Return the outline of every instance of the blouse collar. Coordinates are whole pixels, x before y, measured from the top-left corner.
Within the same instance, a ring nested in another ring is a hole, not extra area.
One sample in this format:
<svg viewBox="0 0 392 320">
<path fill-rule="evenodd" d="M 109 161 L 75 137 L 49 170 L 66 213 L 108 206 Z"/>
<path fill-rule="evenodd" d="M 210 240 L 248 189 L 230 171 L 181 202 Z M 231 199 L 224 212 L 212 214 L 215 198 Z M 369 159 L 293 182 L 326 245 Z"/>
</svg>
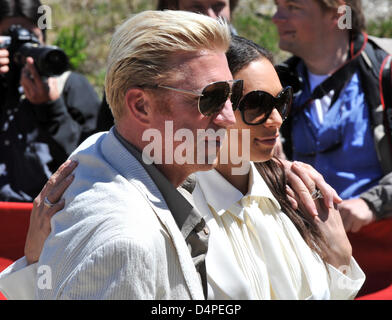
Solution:
<svg viewBox="0 0 392 320">
<path fill-rule="evenodd" d="M 197 182 L 199 183 L 207 202 L 215 211 L 219 215 L 221 215 L 228 210 L 235 211 L 242 211 L 242 206 L 240 203 L 241 199 L 248 197 L 264 197 L 270 199 L 275 206 L 280 210 L 281 208 L 279 203 L 273 195 L 266 183 L 256 168 L 252 161 L 250 164 L 248 193 L 244 195 L 236 188 L 231 184 L 215 169 L 210 171 L 198 172 L 196 174 Z"/>
</svg>

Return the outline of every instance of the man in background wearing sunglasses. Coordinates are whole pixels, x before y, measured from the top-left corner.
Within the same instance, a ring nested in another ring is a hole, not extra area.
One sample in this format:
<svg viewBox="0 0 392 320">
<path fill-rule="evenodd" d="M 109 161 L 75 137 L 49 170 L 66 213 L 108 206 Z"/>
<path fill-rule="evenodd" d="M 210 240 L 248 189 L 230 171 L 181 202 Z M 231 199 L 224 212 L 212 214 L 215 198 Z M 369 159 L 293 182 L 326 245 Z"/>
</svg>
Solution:
<svg viewBox="0 0 392 320">
<path fill-rule="evenodd" d="M 203 218 L 186 198 L 191 195 L 176 189 L 193 172 L 213 169 L 214 164 L 209 162 L 177 164 L 177 162 L 147 165 L 143 160 L 142 152 L 149 142 L 142 139 L 145 130 L 152 129 L 165 135 L 165 123 L 170 121 L 175 132 L 179 129 L 189 129 L 197 140 L 197 129 L 219 130 L 235 123 L 232 101 L 238 101 L 242 90 L 242 81 L 233 81 L 224 52 L 229 48 L 230 33 L 226 24 L 206 16 L 177 11 L 145 11 L 129 19 L 118 29 L 111 43 L 105 87 L 107 97 L 116 125 L 108 132 L 97 134 L 87 139 L 70 157 L 79 162 L 73 183 L 65 194 L 66 204 L 64 210 L 52 218 L 52 231 L 45 243 L 38 263 L 27 266 L 51 271 L 50 285 L 43 285 L 39 280 L 33 285 L 38 299 L 204 299 L 207 289 L 205 263 L 209 231 Z M 10 298 L 31 297 L 31 292 L 21 284 L 3 292 Z M 163 157 L 184 142 L 173 139 L 173 146 L 162 140 L 161 150 Z M 22 259 L 15 263 L 12 270 L 14 277 L 25 268 L 26 262 Z M 203 145 L 214 144 L 216 153 L 220 148 L 220 140 L 205 141 Z M 46 205 L 51 206 L 50 199 L 45 198 Z"/>
<path fill-rule="evenodd" d="M 279 68 L 282 83 L 293 86 L 296 92 L 289 118 L 282 128 L 282 132 L 286 140 L 285 149 L 286 155 L 290 158 L 308 163 L 318 170 L 344 201 L 339 206 L 346 231 L 356 232 L 374 220 L 384 218 L 392 212 L 392 174 L 387 175 L 392 169 L 392 147 L 383 128 L 383 112 L 380 101 L 379 78 L 378 70 L 373 76 L 372 68 L 388 59 L 387 54 L 363 33 L 365 23 L 360 0 L 335 1 L 295 0 L 276 0 L 277 11 L 273 18 L 280 34 L 280 48 L 295 55 Z M 351 6 L 342 11 L 340 6 L 345 5 Z M 377 62 L 369 62 L 376 58 Z"/>
</svg>

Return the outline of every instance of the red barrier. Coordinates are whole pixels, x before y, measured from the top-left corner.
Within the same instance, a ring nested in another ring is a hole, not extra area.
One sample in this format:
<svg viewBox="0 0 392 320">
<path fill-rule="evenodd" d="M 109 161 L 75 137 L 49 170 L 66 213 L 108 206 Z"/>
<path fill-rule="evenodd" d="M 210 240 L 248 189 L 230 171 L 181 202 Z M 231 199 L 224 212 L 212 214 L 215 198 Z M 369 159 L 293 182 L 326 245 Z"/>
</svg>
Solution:
<svg viewBox="0 0 392 320">
<path fill-rule="evenodd" d="M 358 297 L 377 292 L 391 286 L 392 282 L 392 219 L 385 219 L 371 224 L 363 228 L 357 233 L 349 233 L 349 238 L 352 245 L 354 257 L 362 269 L 365 273 L 367 278 L 362 288 L 358 294 Z M 383 299 L 392 299 L 392 287 L 388 290 L 383 291 Z"/>
<path fill-rule="evenodd" d="M 0 202 L 0 258 L 12 260 L 16 260 L 24 255 L 24 245 L 29 224 L 30 213 L 32 209 L 32 203 L 22 203 Z"/>
<path fill-rule="evenodd" d="M 392 285 L 387 288 L 376 292 L 371 294 L 365 295 L 357 298 L 356 300 L 392 300 Z"/>
<path fill-rule="evenodd" d="M 11 263 L 24 255 L 24 246 L 28 228 L 30 215 L 33 204 L 29 203 L 0 202 L 0 272 L 10 265 Z M 0 300 L 4 300 L 5 298 L 0 292 Z"/>
<path fill-rule="evenodd" d="M 353 255 L 367 276 L 367 280 L 358 295 L 359 299 L 364 299 L 368 300 L 377 299 L 383 299 L 387 300 L 392 299 L 392 219 L 386 219 L 381 221 L 373 223 L 365 227 L 358 233 L 350 233 L 349 236 L 353 249 Z M 32 203 L 22 203 L 0 202 L 0 272 L 15 260 L 24 255 L 24 245 L 29 224 L 29 218 L 32 207 Z"/>
</svg>

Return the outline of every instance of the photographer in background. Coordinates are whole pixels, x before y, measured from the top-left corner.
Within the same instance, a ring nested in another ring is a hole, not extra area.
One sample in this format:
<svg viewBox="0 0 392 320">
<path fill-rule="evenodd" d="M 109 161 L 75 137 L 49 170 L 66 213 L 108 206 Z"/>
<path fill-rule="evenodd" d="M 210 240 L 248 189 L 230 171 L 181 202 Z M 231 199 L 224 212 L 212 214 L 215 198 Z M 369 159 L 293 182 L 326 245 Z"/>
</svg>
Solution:
<svg viewBox="0 0 392 320">
<path fill-rule="evenodd" d="M 26 57 L 25 66 L 19 66 L 15 61 L 14 53 L 4 48 L 4 43 L 0 43 L 0 101 L 0 201 L 32 201 L 38 194 L 50 176 L 68 156 L 82 140 L 86 138 L 95 128 L 100 101 L 94 89 L 83 75 L 68 71 L 56 77 L 44 77 L 40 75 L 32 58 Z M 10 36 L 10 28 L 15 25 L 26 29 L 44 45 L 45 36 L 44 31 L 38 28 L 38 9 L 41 5 L 40 0 L 0 0 L 0 36 Z"/>
</svg>

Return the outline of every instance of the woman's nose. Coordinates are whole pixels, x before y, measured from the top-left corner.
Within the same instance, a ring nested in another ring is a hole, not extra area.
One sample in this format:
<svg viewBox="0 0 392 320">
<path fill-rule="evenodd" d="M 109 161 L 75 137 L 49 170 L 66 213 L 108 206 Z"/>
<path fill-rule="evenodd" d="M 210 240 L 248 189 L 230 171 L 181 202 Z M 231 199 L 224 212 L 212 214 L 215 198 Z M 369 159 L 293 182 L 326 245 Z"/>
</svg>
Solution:
<svg viewBox="0 0 392 320">
<path fill-rule="evenodd" d="M 283 120 L 280 114 L 276 108 L 274 108 L 264 125 L 267 127 L 276 127 L 280 128 L 283 122 Z"/>
</svg>

